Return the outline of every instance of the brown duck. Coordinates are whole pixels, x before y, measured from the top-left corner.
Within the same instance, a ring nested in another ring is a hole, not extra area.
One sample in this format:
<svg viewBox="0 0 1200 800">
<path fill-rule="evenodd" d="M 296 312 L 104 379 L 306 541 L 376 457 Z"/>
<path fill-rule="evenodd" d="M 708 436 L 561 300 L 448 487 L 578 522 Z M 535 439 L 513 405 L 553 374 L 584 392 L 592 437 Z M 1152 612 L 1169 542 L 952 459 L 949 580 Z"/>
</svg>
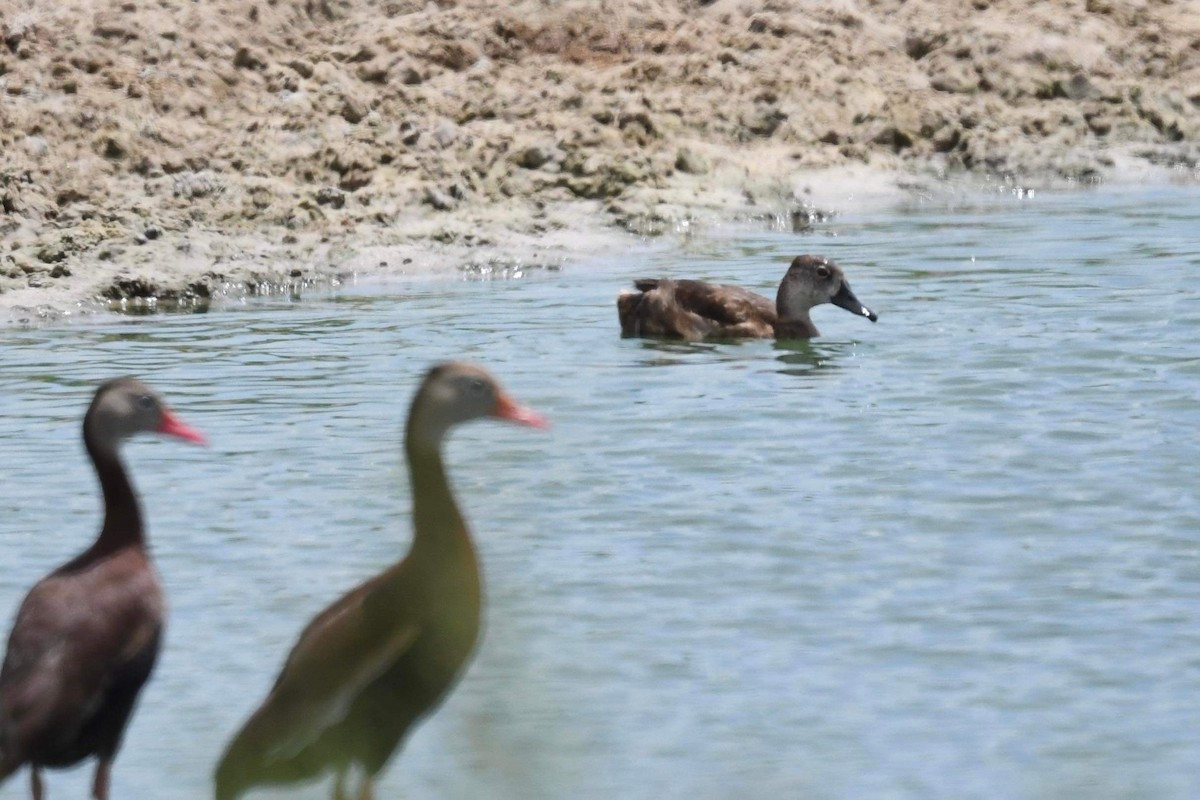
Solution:
<svg viewBox="0 0 1200 800">
<path fill-rule="evenodd" d="M 155 432 L 202 444 L 205 437 L 179 420 L 146 385 L 132 378 L 120 378 L 100 385 L 82 423 L 84 444 L 100 480 L 105 510 L 101 531 L 92 546 L 36 583 L 19 607 L 0 672 L 0 781 L 27 763 L 30 768 L 33 800 L 43 798 L 42 767 L 67 767 L 93 755 L 98 759 L 91 793 L 96 800 L 108 798 L 110 769 L 137 698 L 157 659 L 164 618 L 164 596 L 146 548 L 139 503 L 119 454 L 121 442 L 138 433 Z"/>
<path fill-rule="evenodd" d="M 412 402 L 404 441 L 412 487 L 414 536 L 406 558 L 345 595 L 313 619 L 299 637 L 267 698 L 232 740 L 216 771 L 217 800 L 233 800 L 256 786 L 300 782 L 333 772 L 335 798 L 347 798 L 347 777 L 353 770 L 365 775 L 356 797 L 372 798 L 374 781 L 414 724 L 438 705 L 464 668 L 478 636 L 482 605 L 479 567 L 472 539 L 447 481 L 441 453 L 444 437 L 454 425 L 487 416 L 538 427 L 548 425 L 542 417 L 512 401 L 483 369 L 462 363 L 444 363 L 430 370 Z"/>
<path fill-rule="evenodd" d="M 780 284 L 774 304 L 765 297 L 736 286 L 690 280 L 642 279 L 634 282 L 637 291 L 623 290 L 616 300 L 623 336 L 661 337 L 690 340 L 756 338 L 801 339 L 819 336 L 819 331 L 810 318 L 810 310 L 818 304 L 831 303 L 876 322 L 877 315 L 861 304 L 851 290 L 840 267 L 831 260 L 811 255 L 802 255 L 795 258 Z"/>
</svg>

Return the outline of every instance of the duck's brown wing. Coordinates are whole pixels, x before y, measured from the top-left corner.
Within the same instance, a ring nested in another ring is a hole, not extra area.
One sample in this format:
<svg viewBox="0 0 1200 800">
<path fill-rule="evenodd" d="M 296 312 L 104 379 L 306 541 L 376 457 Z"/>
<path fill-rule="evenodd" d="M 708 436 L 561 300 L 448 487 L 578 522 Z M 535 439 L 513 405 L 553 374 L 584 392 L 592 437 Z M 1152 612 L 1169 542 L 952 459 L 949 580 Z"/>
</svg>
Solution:
<svg viewBox="0 0 1200 800">
<path fill-rule="evenodd" d="M 774 305 L 769 299 L 735 286 L 691 280 L 641 279 L 633 281 L 638 292 L 623 292 L 618 298 L 618 309 L 624 336 L 657 336 L 695 340 L 710 338 L 759 338 L 773 336 L 776 317 Z"/>
<path fill-rule="evenodd" d="M 759 327 L 766 329 L 765 333 L 758 335 L 772 335 L 776 317 L 775 304 L 767 298 L 736 286 L 689 280 L 676 281 L 675 296 L 680 307 L 711 322 L 714 328 L 712 335 L 743 328 L 752 329 Z"/>
<path fill-rule="evenodd" d="M 656 287 L 652 286 L 642 290 L 640 284 L 646 282 L 635 282 L 640 291 L 621 290 L 617 298 L 618 315 L 623 336 L 636 336 L 643 335 L 641 331 L 643 314 L 641 308 L 646 292 Z"/>
<path fill-rule="evenodd" d="M 348 593 L 314 618 L 304 630 L 289 655 L 267 698 L 230 742 L 216 772 L 218 798 L 233 798 L 251 786 L 293 781 L 315 774 L 335 762 L 338 754 L 308 751 L 326 731 L 340 723 L 364 688 L 392 665 L 418 638 L 422 629 L 415 622 L 388 624 L 372 609 L 371 594 L 384 576 L 378 576 Z"/>
<path fill-rule="evenodd" d="M 161 640 L 161 594 L 152 571 L 127 573 L 115 587 L 102 570 L 69 578 L 51 574 L 33 587 L 19 609 L 0 672 L 0 730 L 5 732 L 7 751 L 0 752 L 0 772 L 7 769 L 3 762 L 17 758 L 14 768 L 26 759 L 49 764 L 70 764 L 99 751 L 105 757 L 115 752 L 137 695 L 154 666 Z"/>
<path fill-rule="evenodd" d="M 642 279 L 634 281 L 637 292 L 623 291 L 617 298 L 618 310 L 623 336 L 678 338 L 694 340 L 703 338 L 708 327 L 706 321 L 689 312 L 679 304 L 675 296 L 676 282 L 668 279 Z"/>
<path fill-rule="evenodd" d="M 421 633 L 419 624 L 381 624 L 378 613 L 372 613 L 372 592 L 381 581 L 377 576 L 346 595 L 319 614 L 307 625 L 289 654 L 269 695 L 233 742 L 251 741 L 265 761 L 285 760 L 307 747 L 326 729 L 341 721 L 356 697 L 405 652 Z"/>
</svg>

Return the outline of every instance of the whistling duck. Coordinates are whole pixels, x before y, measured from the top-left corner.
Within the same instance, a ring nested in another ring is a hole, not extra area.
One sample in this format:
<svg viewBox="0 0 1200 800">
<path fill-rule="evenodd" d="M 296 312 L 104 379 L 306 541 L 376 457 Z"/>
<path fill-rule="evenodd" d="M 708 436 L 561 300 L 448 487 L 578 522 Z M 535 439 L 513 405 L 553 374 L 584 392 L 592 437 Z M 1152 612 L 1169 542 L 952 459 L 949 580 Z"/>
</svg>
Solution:
<svg viewBox="0 0 1200 800">
<path fill-rule="evenodd" d="M 624 290 L 616 299 L 623 336 L 673 337 L 688 340 L 754 338 L 803 339 L 821 335 L 808 314 L 813 306 L 829 302 L 876 322 L 877 315 L 858 301 L 839 267 L 832 260 L 810 255 L 801 255 L 794 259 L 780 284 L 775 302 L 739 287 L 691 280 L 645 279 L 634 281 L 637 291 Z"/>
<path fill-rule="evenodd" d="M 480 417 L 495 417 L 537 427 L 548 425 L 541 416 L 511 400 L 484 369 L 461 363 L 444 363 L 430 370 L 412 401 L 404 443 L 412 488 L 414 538 L 406 558 L 349 592 L 314 618 L 299 636 L 269 694 L 231 742 L 216 771 L 217 800 L 233 800 L 255 786 L 299 782 L 334 773 L 334 798 L 346 798 L 348 773 L 360 770 L 364 777 L 357 797 L 372 798 L 374 781 L 414 724 L 441 702 L 466 664 L 478 636 L 481 611 L 480 573 L 473 542 L 447 480 L 440 449 L 451 427 Z"/>
<path fill-rule="evenodd" d="M 105 510 L 101 531 L 92 546 L 33 585 L 18 610 L 0 675 L 0 781 L 27 763 L 30 767 L 33 800 L 43 798 L 42 767 L 67 767 L 93 755 L 98 759 L 92 789 L 95 800 L 107 800 L 110 769 L 139 692 L 156 664 L 164 618 L 163 593 L 147 552 L 139 503 L 120 456 L 122 441 L 141 432 L 156 432 L 203 445 L 204 435 L 180 421 L 146 385 L 132 378 L 119 378 L 100 385 L 83 420 L 83 440 L 101 485 Z"/>
</svg>

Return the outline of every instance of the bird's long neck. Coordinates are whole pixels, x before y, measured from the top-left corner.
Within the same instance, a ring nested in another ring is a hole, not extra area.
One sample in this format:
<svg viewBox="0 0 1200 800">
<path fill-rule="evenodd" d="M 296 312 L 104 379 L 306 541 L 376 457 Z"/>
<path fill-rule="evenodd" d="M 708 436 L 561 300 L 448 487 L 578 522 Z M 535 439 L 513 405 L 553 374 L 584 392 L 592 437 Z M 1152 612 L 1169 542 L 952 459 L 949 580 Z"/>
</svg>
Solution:
<svg viewBox="0 0 1200 800">
<path fill-rule="evenodd" d="M 100 556 L 129 545 L 142 545 L 144 541 L 143 522 L 139 503 L 126 470 L 115 446 L 98 443 L 85 427 L 85 446 L 94 466 L 101 485 L 104 505 L 104 521 L 99 535 L 91 550 L 92 556 Z"/>
<path fill-rule="evenodd" d="M 395 575 L 407 577 L 405 593 L 415 613 L 429 621 L 429 644 L 456 673 L 478 637 L 482 610 L 482 578 L 477 554 L 467 526 L 459 510 L 445 472 L 439 443 L 431 448 L 416 447 L 410 438 L 407 447 L 407 456 L 411 475 L 414 531 L 412 548 Z"/>
<path fill-rule="evenodd" d="M 820 335 L 814 323 L 806 315 L 802 318 L 786 318 L 780 317 L 776 325 L 776 338 L 814 338 Z"/>
<path fill-rule="evenodd" d="M 781 286 L 776 302 L 777 321 L 776 326 L 776 338 L 810 338 L 820 336 L 819 331 L 810 318 L 810 309 L 805 308 L 787 307 Z"/>
<path fill-rule="evenodd" d="M 410 435 L 405 443 L 412 487 L 414 533 L 412 553 L 414 557 L 442 562 L 447 560 L 453 564 L 472 570 L 477 570 L 475 550 L 467 527 L 456 502 L 446 474 L 440 449 L 440 441 L 435 444 L 424 443 Z"/>
</svg>

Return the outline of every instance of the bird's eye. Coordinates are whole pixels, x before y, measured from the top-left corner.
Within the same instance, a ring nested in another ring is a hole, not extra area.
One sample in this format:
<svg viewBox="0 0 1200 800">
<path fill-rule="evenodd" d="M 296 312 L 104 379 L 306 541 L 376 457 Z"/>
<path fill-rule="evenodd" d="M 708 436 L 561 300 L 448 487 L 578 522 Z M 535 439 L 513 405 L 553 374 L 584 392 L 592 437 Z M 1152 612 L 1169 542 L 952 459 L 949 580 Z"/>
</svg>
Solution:
<svg viewBox="0 0 1200 800">
<path fill-rule="evenodd" d="M 819 277 L 824 279 L 830 277 L 831 273 L 830 269 L 826 266 L 822 265 L 817 267 L 816 272 Z"/>
<path fill-rule="evenodd" d="M 153 409 L 155 405 L 154 397 L 144 394 L 139 396 L 134 400 L 138 408 L 145 411 Z"/>
<path fill-rule="evenodd" d="M 483 379 L 475 378 L 470 380 L 468 384 L 469 390 L 474 397 L 484 397 L 488 391 L 486 382 Z"/>
</svg>

